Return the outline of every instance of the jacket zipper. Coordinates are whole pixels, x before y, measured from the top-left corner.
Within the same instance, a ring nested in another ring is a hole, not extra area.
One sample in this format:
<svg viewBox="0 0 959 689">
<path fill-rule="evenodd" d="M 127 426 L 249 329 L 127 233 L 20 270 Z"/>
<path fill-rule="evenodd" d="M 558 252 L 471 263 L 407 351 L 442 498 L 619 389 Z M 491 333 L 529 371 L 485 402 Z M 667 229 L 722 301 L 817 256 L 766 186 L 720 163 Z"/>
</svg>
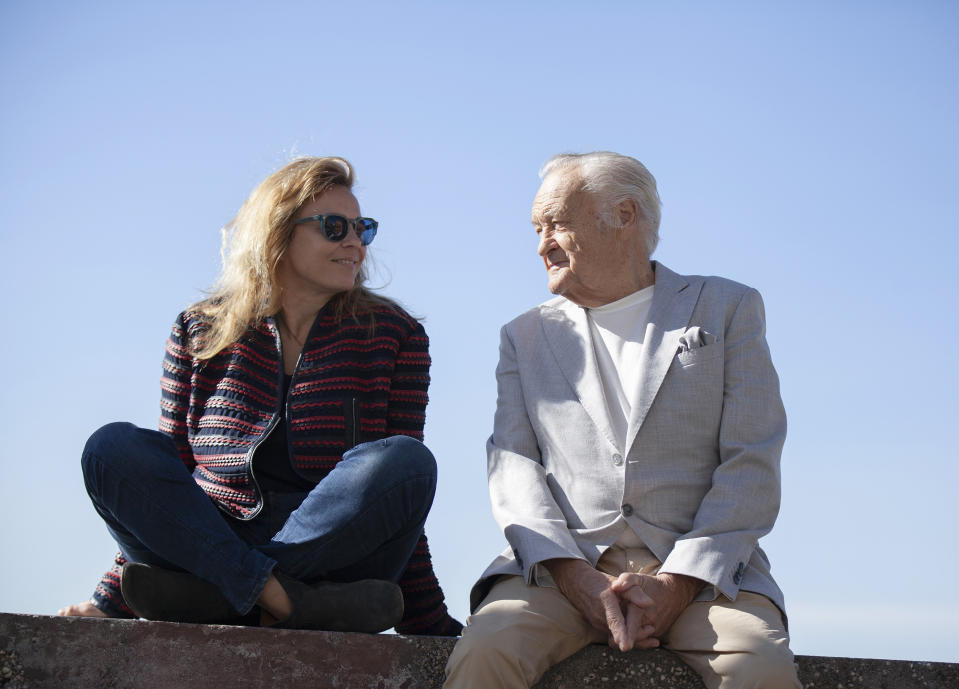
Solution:
<svg viewBox="0 0 959 689">
<path fill-rule="evenodd" d="M 266 431 L 253 445 L 247 455 L 246 462 L 254 488 L 256 499 L 256 505 L 253 511 L 247 516 L 241 518 L 242 522 L 251 520 L 261 512 L 265 502 L 265 499 L 257 481 L 253 467 L 253 459 L 255 452 L 258 448 L 270 435 L 277 426 L 279 419 L 279 414 L 274 414 Z"/>
<path fill-rule="evenodd" d="M 278 407 L 271 419 L 266 431 L 253 445 L 247 454 L 246 463 L 254 488 L 256 499 L 256 505 L 253 511 L 247 516 L 240 520 L 249 521 L 256 517 L 262 510 L 265 503 L 265 498 L 259 485 L 253 467 L 253 460 L 255 452 L 260 446 L 267 439 L 277 426 L 281 417 L 279 410 L 285 408 L 288 414 L 288 404 L 282 396 L 284 371 L 282 341 L 276 328 L 274 337 L 278 353 Z M 295 367 L 298 368 L 302 352 Z M 296 368 L 293 375 L 295 378 Z"/>
<path fill-rule="evenodd" d="M 352 407 L 352 436 L 350 449 L 357 446 L 357 435 L 358 433 L 357 428 L 358 422 L 356 405 L 357 407 L 357 400 L 354 396 L 351 401 Z"/>
</svg>

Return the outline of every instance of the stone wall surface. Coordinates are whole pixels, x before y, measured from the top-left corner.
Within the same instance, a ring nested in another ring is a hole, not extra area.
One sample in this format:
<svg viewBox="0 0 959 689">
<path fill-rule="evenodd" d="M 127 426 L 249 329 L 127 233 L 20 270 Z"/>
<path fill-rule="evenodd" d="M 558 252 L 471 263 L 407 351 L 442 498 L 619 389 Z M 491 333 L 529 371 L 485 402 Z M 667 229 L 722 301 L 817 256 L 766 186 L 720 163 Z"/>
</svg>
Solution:
<svg viewBox="0 0 959 689">
<path fill-rule="evenodd" d="M 434 689 L 441 686 L 445 661 L 453 645 L 453 639 L 263 629 L 239 627 L 4 614 L 0 612 L 0 689 L 62 689 L 93 687 L 108 689 L 192 689 L 201 687 L 311 689 Z M 699 689 L 703 686 L 696 675 L 668 651 L 634 651 L 623 655 L 602 646 L 591 646 L 551 669 L 536 689 L 573 689 L 596 687 L 607 689 Z M 807 689 L 959 689 L 959 664 L 798 656 L 800 676 Z"/>
</svg>

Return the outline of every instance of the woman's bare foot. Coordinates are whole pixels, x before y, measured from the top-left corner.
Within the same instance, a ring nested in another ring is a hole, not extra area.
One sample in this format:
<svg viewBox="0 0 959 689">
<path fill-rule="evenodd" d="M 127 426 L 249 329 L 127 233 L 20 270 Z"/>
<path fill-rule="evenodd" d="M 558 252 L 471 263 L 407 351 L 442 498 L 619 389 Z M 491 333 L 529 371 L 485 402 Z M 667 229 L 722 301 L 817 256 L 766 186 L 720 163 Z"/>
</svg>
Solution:
<svg viewBox="0 0 959 689">
<path fill-rule="evenodd" d="M 286 619 L 292 613 L 292 604 L 285 590 L 272 572 L 257 601 L 261 609 L 261 626 L 271 626 L 280 620 Z"/>
<path fill-rule="evenodd" d="M 91 601 L 85 601 L 76 605 L 69 605 L 59 610 L 57 614 L 60 616 L 98 617 L 105 618 L 109 616 L 91 603 Z"/>
</svg>

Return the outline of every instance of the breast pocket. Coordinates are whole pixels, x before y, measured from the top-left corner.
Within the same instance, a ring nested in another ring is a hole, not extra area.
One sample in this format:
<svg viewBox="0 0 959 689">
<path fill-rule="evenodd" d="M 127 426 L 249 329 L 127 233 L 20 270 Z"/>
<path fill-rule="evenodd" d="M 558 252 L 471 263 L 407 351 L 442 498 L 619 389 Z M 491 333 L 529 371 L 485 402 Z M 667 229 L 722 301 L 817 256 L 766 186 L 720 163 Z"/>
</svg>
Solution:
<svg viewBox="0 0 959 689">
<path fill-rule="evenodd" d="M 697 365 L 721 357 L 723 353 L 722 341 L 717 341 L 708 345 L 691 349 L 678 353 L 676 357 L 679 366 L 684 368 Z"/>
<path fill-rule="evenodd" d="M 658 393 L 654 405 L 669 418 L 671 423 L 678 424 L 690 435 L 699 437 L 705 443 L 713 434 L 722 408 L 724 368 L 723 348 L 718 342 L 708 345 L 679 353 L 675 357 Z"/>
</svg>

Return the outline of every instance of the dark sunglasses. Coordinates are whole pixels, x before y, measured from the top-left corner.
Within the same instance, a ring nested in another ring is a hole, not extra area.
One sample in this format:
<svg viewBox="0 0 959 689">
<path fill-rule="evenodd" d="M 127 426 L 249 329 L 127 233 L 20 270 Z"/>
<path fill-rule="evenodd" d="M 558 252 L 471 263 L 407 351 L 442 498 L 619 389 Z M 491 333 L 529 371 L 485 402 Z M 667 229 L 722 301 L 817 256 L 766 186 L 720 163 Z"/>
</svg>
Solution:
<svg viewBox="0 0 959 689">
<path fill-rule="evenodd" d="M 364 246 L 369 245 L 377 234 L 378 222 L 372 218 L 362 217 L 351 219 L 335 214 L 322 214 L 298 219 L 294 221 L 294 225 L 310 222 L 319 222 L 324 235 L 329 241 L 339 242 L 345 239 L 352 227 Z"/>
</svg>

